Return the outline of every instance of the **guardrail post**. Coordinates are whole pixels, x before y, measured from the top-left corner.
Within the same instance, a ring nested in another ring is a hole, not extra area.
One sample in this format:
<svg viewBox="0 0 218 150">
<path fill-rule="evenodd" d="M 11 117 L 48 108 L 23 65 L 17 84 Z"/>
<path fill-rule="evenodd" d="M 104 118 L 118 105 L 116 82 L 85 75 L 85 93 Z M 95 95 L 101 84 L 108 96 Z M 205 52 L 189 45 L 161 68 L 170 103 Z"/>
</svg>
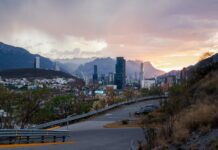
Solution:
<svg viewBox="0 0 218 150">
<path fill-rule="evenodd" d="M 41 143 L 44 143 L 44 136 L 41 136 Z"/>
<path fill-rule="evenodd" d="M 27 143 L 29 143 L 29 136 L 27 136 Z"/>
<path fill-rule="evenodd" d="M 12 144 L 12 137 L 9 137 L 9 144 Z"/>
<path fill-rule="evenodd" d="M 53 137 L 53 142 L 56 142 L 56 136 Z"/>
<path fill-rule="evenodd" d="M 21 136 L 19 136 L 18 139 L 19 143 L 18 141 L 19 145 L 21 142 Z"/>
<path fill-rule="evenodd" d="M 62 138 L 62 142 L 65 142 L 66 137 L 64 135 Z"/>
</svg>

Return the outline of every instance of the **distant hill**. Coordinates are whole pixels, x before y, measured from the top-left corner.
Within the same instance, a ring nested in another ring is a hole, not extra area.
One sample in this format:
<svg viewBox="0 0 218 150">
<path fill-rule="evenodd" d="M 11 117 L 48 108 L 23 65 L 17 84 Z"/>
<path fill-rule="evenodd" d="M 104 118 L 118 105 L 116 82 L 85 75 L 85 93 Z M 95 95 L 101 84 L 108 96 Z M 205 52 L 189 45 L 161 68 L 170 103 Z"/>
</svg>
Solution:
<svg viewBox="0 0 218 150">
<path fill-rule="evenodd" d="M 50 70 L 40 69 L 27 68 L 25 69 L 16 69 L 0 71 L 0 75 L 3 79 L 6 78 L 21 78 L 34 79 L 47 78 L 45 79 L 62 78 L 69 78 L 74 79 L 76 84 L 80 85 L 84 85 L 84 81 L 67 73 L 66 73 L 59 71 Z"/>
<path fill-rule="evenodd" d="M 66 71 L 64 72 L 70 72 L 68 73 L 74 74 L 75 71 L 79 66 L 94 60 L 97 58 L 73 58 L 71 59 L 59 59 L 55 60 L 59 63 L 58 64 L 62 70 Z"/>
<path fill-rule="evenodd" d="M 70 78 L 72 77 L 73 79 L 73 76 L 69 74 L 59 71 L 49 70 L 39 69 L 25 68 L 27 69 L 23 68 L 25 69 L 15 69 L 0 71 L 0 76 L 4 78 L 42 78 L 40 77 L 47 78 L 53 78 L 57 77 Z"/>
<path fill-rule="evenodd" d="M 115 72 L 115 68 L 116 60 L 109 57 L 107 58 L 96 58 L 96 59 L 92 61 L 79 66 L 74 73 L 79 74 L 82 76 L 82 74 L 86 76 L 92 76 L 93 72 L 93 66 L 96 65 L 98 66 L 98 71 L 99 75 L 103 74 L 108 75 L 109 72 Z M 140 64 L 143 62 L 139 61 L 135 61 L 129 60 L 128 62 L 127 60 L 126 66 L 127 76 L 131 76 L 134 77 L 136 72 L 138 74 L 140 71 Z M 164 72 L 155 68 L 154 68 L 150 62 L 144 62 L 145 76 L 145 78 L 148 78 L 157 76 L 163 74 Z"/>
<path fill-rule="evenodd" d="M 159 77 L 164 78 L 168 76 L 175 76 L 179 77 L 181 72 L 181 70 L 173 70 L 171 71 L 157 77 Z"/>
<path fill-rule="evenodd" d="M 22 48 L 18 47 L 16 47 L 2 43 L 0 41 L 0 70 L 14 69 L 23 68 L 33 68 L 34 64 L 34 59 L 36 56 L 40 56 L 40 64 L 41 68 L 46 69 L 52 69 L 54 68 L 54 64 L 50 59 L 43 57 L 42 56 L 29 53 L 28 51 Z"/>
<path fill-rule="evenodd" d="M 67 73 L 66 73 L 59 71 L 49 70 L 41 69 L 25 68 L 23 69 L 15 69 L 0 71 L 0 76 L 3 78 L 45 78 L 49 79 L 54 78 L 72 78 L 77 79 L 77 78 Z"/>
<path fill-rule="evenodd" d="M 158 76 L 164 74 L 165 72 L 161 70 L 157 69 L 149 62 L 144 62 L 144 77 L 146 78 L 150 78 Z M 140 71 L 140 66 L 142 62 L 143 61 L 134 60 L 136 61 L 132 60 L 128 60 L 127 63 L 127 75 L 134 77 L 135 73 L 139 73 Z"/>
</svg>

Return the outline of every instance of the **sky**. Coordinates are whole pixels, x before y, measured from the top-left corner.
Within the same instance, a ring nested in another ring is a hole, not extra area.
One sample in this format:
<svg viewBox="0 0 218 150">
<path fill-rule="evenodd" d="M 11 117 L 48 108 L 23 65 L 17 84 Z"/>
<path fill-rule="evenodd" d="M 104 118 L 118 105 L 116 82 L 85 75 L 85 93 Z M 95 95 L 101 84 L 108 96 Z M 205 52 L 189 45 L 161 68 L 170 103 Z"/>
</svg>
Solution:
<svg viewBox="0 0 218 150">
<path fill-rule="evenodd" d="M 96 57 L 112 57 L 123 56 L 127 59 L 149 61 L 157 68 L 167 71 L 174 69 L 180 69 L 186 66 L 194 64 L 198 61 L 200 56 L 205 52 L 218 52 L 218 0 L 125 0 L 0 0 L 0 41 L 9 44 L 25 48 L 32 53 L 37 54 L 54 59 L 62 59 Z"/>
</svg>

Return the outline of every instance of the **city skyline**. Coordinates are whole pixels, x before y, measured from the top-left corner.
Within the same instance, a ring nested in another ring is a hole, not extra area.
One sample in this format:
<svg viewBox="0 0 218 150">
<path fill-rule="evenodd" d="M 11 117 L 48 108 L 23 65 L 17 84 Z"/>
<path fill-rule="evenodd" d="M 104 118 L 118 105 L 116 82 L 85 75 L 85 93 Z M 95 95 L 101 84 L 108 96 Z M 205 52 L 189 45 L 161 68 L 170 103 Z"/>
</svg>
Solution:
<svg viewBox="0 0 218 150">
<path fill-rule="evenodd" d="M 187 2 L 180 0 L 163 0 L 156 2 L 149 0 L 145 1 L 139 0 L 122 0 L 118 1 L 112 0 L 92 0 L 94 1 L 83 0 L 79 1 L 75 0 L 65 0 L 61 1 L 55 0 L 47 0 L 43 1 L 35 0 L 21 0 L 17 1 L 9 0 L 0 0 L 0 16 L 1 24 L 0 29 L 1 33 L 0 37 L 0 41 L 12 45 L 26 48 L 32 53 L 36 53 L 52 59 L 63 58 L 72 58 L 79 57 L 83 58 L 92 57 L 110 57 L 114 58 L 120 56 L 133 60 L 149 61 L 157 68 L 167 71 L 175 69 L 179 69 L 196 63 L 201 55 L 206 51 L 218 52 L 218 8 L 218 3 L 214 0 L 191 0 Z"/>
</svg>

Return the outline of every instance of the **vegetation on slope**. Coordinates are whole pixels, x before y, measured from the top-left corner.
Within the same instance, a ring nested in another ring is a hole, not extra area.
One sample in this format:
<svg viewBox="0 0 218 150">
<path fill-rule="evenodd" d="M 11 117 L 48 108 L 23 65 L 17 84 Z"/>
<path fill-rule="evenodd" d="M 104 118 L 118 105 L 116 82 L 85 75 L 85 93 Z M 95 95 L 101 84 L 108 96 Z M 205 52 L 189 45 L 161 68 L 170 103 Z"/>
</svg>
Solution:
<svg viewBox="0 0 218 150">
<path fill-rule="evenodd" d="M 218 85 L 218 69 L 204 69 L 200 74 L 196 72 L 192 77 L 192 82 L 189 81 L 180 85 L 176 85 L 169 90 L 169 100 L 165 103 L 163 107 L 155 112 L 150 113 L 149 115 L 145 116 L 144 123 L 144 129 L 146 137 L 147 143 L 144 147 L 146 149 L 151 149 L 155 147 L 158 147 L 163 149 L 173 145 L 180 146 L 186 143 L 192 135 L 193 133 L 204 134 L 218 127 Z"/>
</svg>

